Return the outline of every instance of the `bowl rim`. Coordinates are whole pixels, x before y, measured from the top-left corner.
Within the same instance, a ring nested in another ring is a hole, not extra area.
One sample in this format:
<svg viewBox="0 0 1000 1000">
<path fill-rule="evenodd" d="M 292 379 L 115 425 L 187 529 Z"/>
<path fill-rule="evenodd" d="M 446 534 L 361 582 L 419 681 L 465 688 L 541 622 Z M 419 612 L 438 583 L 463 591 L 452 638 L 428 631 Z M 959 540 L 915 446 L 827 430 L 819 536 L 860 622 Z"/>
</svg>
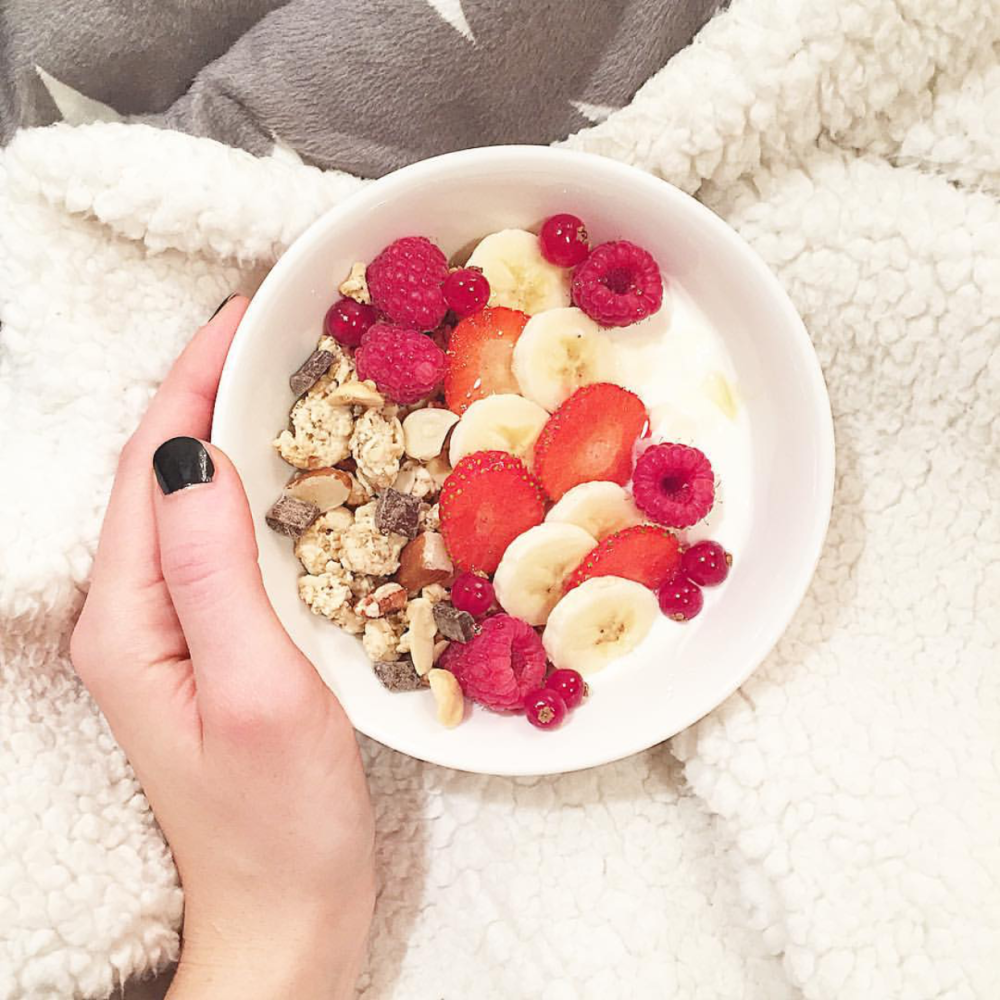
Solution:
<svg viewBox="0 0 1000 1000">
<path fill-rule="evenodd" d="M 673 732 L 651 740 L 645 734 L 630 742 L 624 738 L 610 754 L 600 741 L 589 741 L 574 764 L 541 770 L 536 767 L 469 768 L 430 749 L 413 746 L 414 741 L 370 725 L 358 731 L 388 747 L 423 761 L 454 769 L 505 776 L 528 776 L 573 772 L 621 760 L 655 746 L 688 729 L 730 698 L 759 667 L 788 629 L 813 580 L 824 547 L 832 512 L 836 461 L 835 431 L 827 386 L 811 338 L 792 301 L 774 273 L 745 239 L 704 204 L 664 179 L 632 165 L 597 154 L 563 148 L 527 144 L 474 147 L 424 159 L 369 182 L 327 210 L 296 237 L 266 275 L 246 310 L 225 359 L 213 409 L 212 442 L 222 414 L 226 414 L 244 354 L 248 352 L 258 313 L 265 311 L 270 287 L 280 287 L 284 275 L 294 270 L 328 229 L 337 225 L 341 217 L 367 205 L 374 211 L 389 196 L 412 185 L 443 179 L 449 172 L 470 170 L 480 172 L 513 167 L 524 170 L 545 160 L 546 166 L 560 162 L 575 171 L 596 169 L 635 185 L 637 197 L 669 199 L 701 225 L 730 243 L 778 309 L 807 372 L 809 397 L 813 400 L 817 425 L 816 456 L 824 458 L 816 467 L 816 507 L 810 533 L 810 546 L 803 548 L 796 578 L 786 581 L 783 600 L 774 608 L 772 627 L 761 633 L 741 658 L 746 666 L 717 697 L 718 691 L 696 703 L 682 725 Z"/>
</svg>

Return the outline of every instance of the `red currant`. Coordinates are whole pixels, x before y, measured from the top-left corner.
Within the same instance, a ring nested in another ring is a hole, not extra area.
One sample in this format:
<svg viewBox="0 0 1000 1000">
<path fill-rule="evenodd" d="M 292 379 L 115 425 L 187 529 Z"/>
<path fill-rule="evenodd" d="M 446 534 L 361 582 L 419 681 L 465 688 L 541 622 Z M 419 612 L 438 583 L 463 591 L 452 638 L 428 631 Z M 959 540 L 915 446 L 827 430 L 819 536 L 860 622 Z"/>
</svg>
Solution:
<svg viewBox="0 0 1000 1000">
<path fill-rule="evenodd" d="M 680 622 L 689 620 L 696 616 L 703 608 L 703 597 L 702 592 L 698 585 L 684 577 L 682 573 L 678 573 L 660 587 L 658 598 L 661 611 L 672 620 Z"/>
<path fill-rule="evenodd" d="M 579 706 L 589 693 L 588 686 L 579 672 L 571 669 L 557 669 L 545 679 L 545 687 L 557 692 L 562 698 L 568 710 L 572 710 Z"/>
<path fill-rule="evenodd" d="M 443 282 L 442 292 L 447 305 L 460 319 L 484 308 L 489 300 L 490 292 L 489 282 L 482 272 L 473 268 L 463 268 L 450 273 Z"/>
<path fill-rule="evenodd" d="M 333 304 L 325 315 L 324 326 L 326 334 L 346 346 L 355 347 L 359 345 L 364 334 L 377 318 L 377 313 L 374 307 L 345 297 Z"/>
<path fill-rule="evenodd" d="M 457 610 L 467 612 L 476 618 L 482 617 L 494 603 L 494 588 L 490 581 L 473 573 L 465 572 L 457 577 L 452 586 L 451 593 L 451 602 Z"/>
<path fill-rule="evenodd" d="M 551 263 L 564 267 L 573 267 L 583 261 L 589 254 L 589 237 L 584 223 L 576 216 L 564 213 L 551 216 L 543 223 L 539 234 L 541 254 Z"/>
<path fill-rule="evenodd" d="M 719 543 L 712 541 L 702 541 L 693 545 L 682 554 L 681 571 L 688 579 L 701 586 L 714 586 L 722 583 L 728 575 L 732 562 L 732 558 Z"/>
<path fill-rule="evenodd" d="M 524 706 L 528 721 L 533 725 L 541 729 L 550 729 L 558 727 L 566 717 L 568 710 L 565 702 L 559 693 L 549 688 L 540 688 L 528 693 L 524 700 Z"/>
</svg>

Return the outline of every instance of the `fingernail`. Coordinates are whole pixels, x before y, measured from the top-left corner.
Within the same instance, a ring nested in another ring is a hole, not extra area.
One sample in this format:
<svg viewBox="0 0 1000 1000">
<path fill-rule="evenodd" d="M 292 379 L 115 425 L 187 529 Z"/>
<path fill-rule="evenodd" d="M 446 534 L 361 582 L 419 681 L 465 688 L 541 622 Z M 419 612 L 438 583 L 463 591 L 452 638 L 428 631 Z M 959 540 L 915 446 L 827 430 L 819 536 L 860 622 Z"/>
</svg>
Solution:
<svg viewBox="0 0 1000 1000">
<path fill-rule="evenodd" d="M 167 495 L 194 485 L 210 483 L 214 475 L 214 465 L 209 454 L 200 441 L 189 437 L 175 437 L 165 442 L 158 448 L 153 457 L 153 465 L 157 481 L 163 493 Z"/>
<path fill-rule="evenodd" d="M 209 322 L 216 317 L 231 300 L 236 297 L 237 293 L 234 292 L 227 296 L 218 306 L 210 318 Z"/>
</svg>

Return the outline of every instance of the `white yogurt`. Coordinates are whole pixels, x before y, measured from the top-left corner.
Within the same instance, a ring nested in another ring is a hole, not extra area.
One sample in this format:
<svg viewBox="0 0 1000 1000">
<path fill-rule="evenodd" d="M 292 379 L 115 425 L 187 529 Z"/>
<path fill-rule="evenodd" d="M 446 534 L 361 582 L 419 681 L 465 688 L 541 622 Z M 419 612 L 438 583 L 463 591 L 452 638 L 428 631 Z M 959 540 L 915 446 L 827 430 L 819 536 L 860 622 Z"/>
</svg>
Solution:
<svg viewBox="0 0 1000 1000">
<path fill-rule="evenodd" d="M 712 537 L 737 556 L 751 524 L 750 427 L 745 408 L 741 403 L 738 382 L 722 338 L 686 292 L 672 280 L 665 293 L 663 306 L 656 314 L 633 326 L 609 331 L 619 360 L 621 384 L 641 397 L 651 415 L 652 443 L 673 442 L 696 446 L 710 461 L 716 476 L 716 500 L 711 512 L 701 523 L 679 533 L 686 543 Z M 719 387 L 728 386 L 736 412 L 730 415 L 718 401 Z"/>
</svg>

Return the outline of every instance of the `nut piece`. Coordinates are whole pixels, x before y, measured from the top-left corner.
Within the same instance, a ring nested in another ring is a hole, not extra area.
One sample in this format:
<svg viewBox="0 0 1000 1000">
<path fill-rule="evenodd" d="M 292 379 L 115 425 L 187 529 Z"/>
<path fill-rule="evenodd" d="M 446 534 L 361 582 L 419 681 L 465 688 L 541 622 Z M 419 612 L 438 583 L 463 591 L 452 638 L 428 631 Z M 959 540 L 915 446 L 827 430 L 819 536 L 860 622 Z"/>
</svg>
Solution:
<svg viewBox="0 0 1000 1000">
<path fill-rule="evenodd" d="M 434 648 L 434 663 L 436 664 L 451 643 L 447 640 L 443 639 L 436 642 Z"/>
<path fill-rule="evenodd" d="M 428 680 L 437 705 L 437 718 L 440 723 L 449 728 L 457 726 L 463 719 L 465 706 L 464 699 L 460 686 L 454 675 L 449 671 L 434 667 L 428 674 Z"/>
<path fill-rule="evenodd" d="M 406 616 L 409 627 L 401 638 L 399 649 L 409 650 L 416 672 L 422 676 L 430 670 L 433 664 L 436 627 L 430 602 L 423 598 L 416 598 L 407 605 Z"/>
<path fill-rule="evenodd" d="M 417 690 L 424 686 L 420 677 L 415 671 L 412 662 L 409 657 L 404 657 L 396 661 L 382 661 L 373 663 L 373 670 L 377 678 L 389 691 L 396 692 Z"/>
<path fill-rule="evenodd" d="M 412 459 L 408 459 L 402 465 L 400 471 L 393 484 L 393 488 L 399 492 L 409 494 L 424 499 L 437 494 L 439 489 L 432 476 L 423 465 Z"/>
<path fill-rule="evenodd" d="M 366 280 L 366 266 L 364 262 L 356 262 L 352 266 L 349 276 L 342 282 L 338 289 L 341 295 L 351 298 L 360 303 L 368 304 L 372 301 Z"/>
<path fill-rule="evenodd" d="M 327 396 L 328 402 L 338 405 L 355 405 L 372 408 L 382 408 L 385 404 L 385 400 L 382 394 L 375 388 L 375 383 L 369 380 L 363 381 L 352 380 L 341 385 Z"/>
<path fill-rule="evenodd" d="M 295 499 L 316 505 L 320 511 L 324 512 L 343 505 L 350 495 L 352 484 L 349 474 L 337 469 L 329 468 L 305 472 L 289 481 L 285 487 L 285 494 Z"/>
<path fill-rule="evenodd" d="M 377 529 L 386 534 L 394 532 L 412 539 L 417 535 L 421 504 L 418 498 L 389 488 L 379 496 L 376 507 L 375 520 Z"/>
<path fill-rule="evenodd" d="M 277 501 L 270 509 L 265 516 L 266 524 L 278 533 L 294 538 L 302 534 L 320 515 L 320 509 L 316 504 L 296 499 L 292 497 L 284 496 Z"/>
<path fill-rule="evenodd" d="M 297 397 L 302 395 L 314 386 L 328 370 L 335 359 L 335 354 L 324 350 L 315 350 L 289 379 L 289 384 L 292 391 Z"/>
<path fill-rule="evenodd" d="M 422 461 L 428 461 L 441 453 L 449 430 L 459 421 L 459 416 L 448 409 L 430 408 L 423 408 L 410 413 L 403 422 L 404 444 L 406 454 L 412 458 Z"/>
<path fill-rule="evenodd" d="M 427 462 L 425 466 L 426 470 L 432 477 L 438 492 L 443 486 L 445 481 L 451 473 L 452 469 L 450 463 L 444 455 L 440 455 Z"/>
<path fill-rule="evenodd" d="M 460 611 L 448 602 L 434 604 L 433 615 L 436 626 L 441 635 L 450 640 L 462 643 L 466 643 L 478 633 L 479 629 L 472 615 L 465 611 Z"/>
<path fill-rule="evenodd" d="M 401 552 L 396 579 L 409 593 L 414 594 L 433 584 L 443 584 L 451 579 L 454 569 L 442 536 L 435 532 L 424 532 L 408 544 Z"/>
<path fill-rule="evenodd" d="M 392 612 L 402 610 L 407 604 L 406 590 L 397 583 L 390 582 L 380 586 L 357 603 L 354 611 L 360 616 L 371 619 L 376 619 Z"/>
</svg>

